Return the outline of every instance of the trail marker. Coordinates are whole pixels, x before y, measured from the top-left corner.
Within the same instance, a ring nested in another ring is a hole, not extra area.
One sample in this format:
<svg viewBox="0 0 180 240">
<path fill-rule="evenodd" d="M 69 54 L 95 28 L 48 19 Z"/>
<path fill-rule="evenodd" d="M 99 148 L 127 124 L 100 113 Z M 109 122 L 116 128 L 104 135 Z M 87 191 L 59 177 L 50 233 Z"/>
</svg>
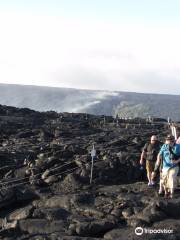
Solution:
<svg viewBox="0 0 180 240">
<path fill-rule="evenodd" d="M 91 159 L 92 157 L 91 164 L 91 169 L 90 180 L 90 184 L 92 184 L 93 172 L 94 162 L 94 158 L 96 155 L 96 151 L 93 143 L 93 147 L 91 151 Z"/>
</svg>

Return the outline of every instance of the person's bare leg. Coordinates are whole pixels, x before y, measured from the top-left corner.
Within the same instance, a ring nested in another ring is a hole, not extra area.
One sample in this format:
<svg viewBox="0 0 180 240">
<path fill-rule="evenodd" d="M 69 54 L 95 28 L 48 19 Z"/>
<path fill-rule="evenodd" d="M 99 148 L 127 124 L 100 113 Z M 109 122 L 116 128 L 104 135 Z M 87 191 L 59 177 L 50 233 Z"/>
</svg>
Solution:
<svg viewBox="0 0 180 240">
<path fill-rule="evenodd" d="M 152 185 L 156 184 L 155 183 L 153 173 L 153 171 L 150 171 L 150 180 Z"/>
<path fill-rule="evenodd" d="M 148 185 L 151 185 L 151 172 L 149 170 L 147 174 L 148 181 Z"/>
<path fill-rule="evenodd" d="M 159 194 L 162 194 L 164 192 L 164 188 L 163 184 L 162 179 L 160 179 L 159 186 Z"/>
<path fill-rule="evenodd" d="M 169 195 L 168 189 L 165 187 L 164 186 L 165 198 L 168 198 L 168 193 Z"/>
<path fill-rule="evenodd" d="M 173 198 L 174 192 L 175 186 L 176 188 L 177 180 L 177 176 L 179 169 L 180 168 L 175 168 L 170 171 L 170 176 L 169 176 L 171 180 L 171 182 L 169 183 L 171 183 L 169 187 L 169 193 L 170 193 L 169 197 L 172 198 Z"/>
<path fill-rule="evenodd" d="M 170 198 L 173 198 L 174 192 L 174 188 L 171 188 L 170 191 Z"/>
</svg>

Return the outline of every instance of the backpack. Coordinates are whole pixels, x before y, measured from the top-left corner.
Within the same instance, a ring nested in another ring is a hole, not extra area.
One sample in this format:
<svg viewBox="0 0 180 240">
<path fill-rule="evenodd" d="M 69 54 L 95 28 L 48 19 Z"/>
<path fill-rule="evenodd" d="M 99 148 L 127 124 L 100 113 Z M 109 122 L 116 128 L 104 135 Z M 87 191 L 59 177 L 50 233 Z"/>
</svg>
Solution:
<svg viewBox="0 0 180 240">
<path fill-rule="evenodd" d="M 159 152 L 160 148 L 160 144 L 158 143 L 157 143 L 154 145 L 151 144 L 151 143 L 147 143 L 149 144 L 146 144 L 144 149 L 146 153 L 147 157 L 146 155 L 146 160 L 155 162 L 157 160 L 157 156 Z"/>
</svg>

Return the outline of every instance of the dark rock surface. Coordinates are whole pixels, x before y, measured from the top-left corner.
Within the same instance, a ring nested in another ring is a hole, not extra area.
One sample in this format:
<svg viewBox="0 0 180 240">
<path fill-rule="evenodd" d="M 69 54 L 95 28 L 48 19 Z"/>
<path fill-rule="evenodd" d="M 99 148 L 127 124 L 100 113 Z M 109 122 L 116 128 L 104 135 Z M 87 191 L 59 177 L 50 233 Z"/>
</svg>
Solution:
<svg viewBox="0 0 180 240">
<path fill-rule="evenodd" d="M 144 170 L 140 170 L 139 161 L 141 149 L 153 133 L 159 135 L 161 142 L 170 130 L 166 122 L 161 119 L 155 119 L 154 122 L 149 122 L 145 119 L 119 119 L 118 124 L 112 117 L 96 116 L 84 114 L 79 114 L 48 112 L 39 113 L 28 109 L 19 109 L 11 107 L 0 106 L 0 239 L 53 239 L 82 240 L 105 239 L 109 240 L 114 239 L 180 239 L 180 209 L 179 205 L 180 195 L 177 188 L 174 199 L 167 200 L 157 194 L 158 187 L 148 188 Z M 142 227 L 146 229 L 171 229 L 175 232 L 171 234 L 159 233 L 144 233 L 141 237 L 135 234 L 135 227 Z M 89 185 L 91 168 L 91 151 L 94 143 L 97 154 L 94 160 L 93 182 Z"/>
</svg>

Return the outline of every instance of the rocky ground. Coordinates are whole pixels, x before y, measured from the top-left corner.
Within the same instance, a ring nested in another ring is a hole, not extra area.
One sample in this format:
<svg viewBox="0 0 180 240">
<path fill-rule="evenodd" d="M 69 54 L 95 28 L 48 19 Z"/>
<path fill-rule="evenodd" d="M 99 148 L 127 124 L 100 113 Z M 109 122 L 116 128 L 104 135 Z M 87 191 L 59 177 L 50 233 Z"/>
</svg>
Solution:
<svg viewBox="0 0 180 240">
<path fill-rule="evenodd" d="M 21 239 L 54 240 L 58 239 L 67 240 L 88 240 L 103 239 L 110 240 L 119 239 L 123 240 L 144 239 L 163 239 L 176 240 L 180 239 L 180 194 L 177 189 L 174 199 L 167 200 L 157 194 L 158 187 L 148 188 L 144 170 L 140 170 L 139 161 L 141 148 L 153 133 L 159 135 L 161 142 L 170 131 L 167 122 L 161 118 L 150 122 L 145 119 L 118 120 L 108 117 L 79 114 L 47 112 L 41 113 L 26 109 L 19 109 L 11 107 L 0 106 L 0 235 L 0 239 Z M 142 227 L 145 231 L 151 229 L 162 229 L 173 230 L 173 233 L 159 233 L 155 234 L 145 233 L 139 237 L 135 233 L 135 227 Z M 97 154 L 94 161 L 93 181 L 90 185 L 91 151 L 94 144 Z"/>
</svg>

